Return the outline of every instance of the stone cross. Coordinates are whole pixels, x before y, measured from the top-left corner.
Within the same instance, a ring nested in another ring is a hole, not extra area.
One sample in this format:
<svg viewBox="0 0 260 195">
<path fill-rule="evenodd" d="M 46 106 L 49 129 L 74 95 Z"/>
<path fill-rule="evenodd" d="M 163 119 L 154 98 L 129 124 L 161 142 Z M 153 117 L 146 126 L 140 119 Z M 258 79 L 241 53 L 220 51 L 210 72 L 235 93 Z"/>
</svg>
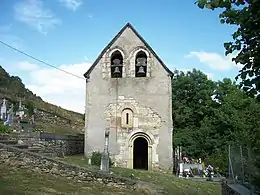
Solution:
<svg viewBox="0 0 260 195">
<path fill-rule="evenodd" d="M 105 134 L 105 138 L 104 151 L 101 156 L 101 161 L 100 170 L 103 171 L 107 171 L 105 172 L 109 171 L 109 155 L 108 151 L 109 139 L 109 129 L 106 129 Z"/>
</svg>

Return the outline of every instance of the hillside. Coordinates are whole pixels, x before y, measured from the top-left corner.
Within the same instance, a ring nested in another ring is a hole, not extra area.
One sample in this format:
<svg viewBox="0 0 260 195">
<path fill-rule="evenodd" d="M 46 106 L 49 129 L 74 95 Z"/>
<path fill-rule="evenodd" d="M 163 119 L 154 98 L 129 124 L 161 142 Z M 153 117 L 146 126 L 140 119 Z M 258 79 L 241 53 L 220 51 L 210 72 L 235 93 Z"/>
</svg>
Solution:
<svg viewBox="0 0 260 195">
<path fill-rule="evenodd" d="M 78 132 L 76 133 L 82 132 L 84 125 L 83 114 L 67 110 L 55 105 L 49 103 L 42 100 L 42 98 L 38 96 L 31 91 L 26 88 L 21 79 L 17 76 L 12 76 L 8 74 L 4 68 L 0 65 L 0 96 L 1 100 L 0 103 L 2 102 L 2 98 L 6 98 L 9 104 L 12 103 L 14 104 L 14 111 L 16 111 L 18 107 L 20 97 L 23 101 L 23 105 L 28 109 L 28 116 L 32 115 L 32 110 L 30 114 L 30 108 L 35 108 L 38 110 L 35 114 L 36 129 L 47 132 L 66 133 L 73 133 Z"/>
</svg>

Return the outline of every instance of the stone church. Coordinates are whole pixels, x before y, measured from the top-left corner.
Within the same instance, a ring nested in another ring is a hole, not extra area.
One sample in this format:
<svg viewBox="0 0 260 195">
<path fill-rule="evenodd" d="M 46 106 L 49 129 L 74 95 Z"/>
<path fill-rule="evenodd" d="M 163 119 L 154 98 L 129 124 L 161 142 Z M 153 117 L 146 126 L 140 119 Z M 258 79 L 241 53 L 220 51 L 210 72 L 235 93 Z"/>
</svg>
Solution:
<svg viewBox="0 0 260 195">
<path fill-rule="evenodd" d="M 173 126 L 172 115 L 172 87 L 171 85 L 173 73 L 166 66 L 154 51 L 129 22 L 121 30 L 103 50 L 94 63 L 84 75 L 86 79 L 85 138 L 85 155 L 90 156 L 93 151 L 104 151 L 104 135 L 106 130 L 109 130 L 109 151 L 111 159 L 119 166 L 128 168 L 152 170 L 153 169 L 169 169 L 172 165 L 172 158 L 173 154 L 172 147 L 172 130 Z"/>
</svg>

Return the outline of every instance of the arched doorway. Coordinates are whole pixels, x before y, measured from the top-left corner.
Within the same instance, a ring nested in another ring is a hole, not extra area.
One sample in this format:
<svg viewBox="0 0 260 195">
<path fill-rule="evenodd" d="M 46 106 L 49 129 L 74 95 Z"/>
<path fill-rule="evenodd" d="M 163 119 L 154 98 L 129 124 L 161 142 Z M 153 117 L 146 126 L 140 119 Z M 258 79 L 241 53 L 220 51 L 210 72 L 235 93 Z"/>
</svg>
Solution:
<svg viewBox="0 0 260 195">
<path fill-rule="evenodd" d="M 138 137 L 134 140 L 133 149 L 133 168 L 136 169 L 141 169 L 148 170 L 148 144 L 147 140 L 143 137 Z"/>
</svg>

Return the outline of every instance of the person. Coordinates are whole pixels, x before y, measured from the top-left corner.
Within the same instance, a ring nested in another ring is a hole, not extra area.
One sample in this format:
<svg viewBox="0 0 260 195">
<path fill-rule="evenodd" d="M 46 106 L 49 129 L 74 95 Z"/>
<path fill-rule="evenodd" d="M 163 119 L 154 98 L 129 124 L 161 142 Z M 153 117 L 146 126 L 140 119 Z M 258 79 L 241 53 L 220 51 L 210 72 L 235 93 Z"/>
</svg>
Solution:
<svg viewBox="0 0 260 195">
<path fill-rule="evenodd" d="M 208 176 L 210 180 L 212 180 L 213 174 L 213 166 L 212 166 L 209 164 L 207 168 Z"/>
<path fill-rule="evenodd" d="M 198 166 L 198 176 L 201 177 L 203 173 L 203 169 L 202 166 L 201 161 L 199 161 Z"/>
<path fill-rule="evenodd" d="M 207 169 L 209 172 L 213 172 L 213 166 L 212 166 L 209 164 L 207 168 Z"/>
</svg>

